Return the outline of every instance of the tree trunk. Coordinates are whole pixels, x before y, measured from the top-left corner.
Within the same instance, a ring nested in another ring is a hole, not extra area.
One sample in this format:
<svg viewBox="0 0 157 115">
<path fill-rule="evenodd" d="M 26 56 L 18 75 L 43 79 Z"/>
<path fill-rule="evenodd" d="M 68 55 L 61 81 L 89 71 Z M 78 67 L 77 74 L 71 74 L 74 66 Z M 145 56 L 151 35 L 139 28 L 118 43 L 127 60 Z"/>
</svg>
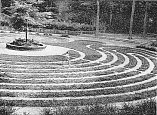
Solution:
<svg viewBox="0 0 157 115">
<path fill-rule="evenodd" d="M 111 4 L 110 9 L 110 27 L 112 27 L 112 19 L 113 15 L 112 12 L 113 6 Z"/>
<path fill-rule="evenodd" d="M 28 40 L 28 20 L 26 20 L 26 44 Z"/>
<path fill-rule="evenodd" d="M 135 0 L 133 0 L 132 7 L 131 17 L 130 22 L 130 26 L 129 35 L 129 39 L 132 39 L 132 34 L 133 22 L 134 15 L 135 9 Z"/>
<path fill-rule="evenodd" d="M 148 1 L 146 1 L 145 12 L 144 22 L 143 29 L 143 37 L 146 38 L 147 25 L 147 21 L 148 13 L 148 5 L 149 5 Z"/>
<path fill-rule="evenodd" d="M 97 0 L 97 12 L 96 25 L 96 31 L 95 36 L 98 37 L 99 31 L 99 19 L 100 7 L 100 3 L 99 2 L 101 1 Z"/>
<path fill-rule="evenodd" d="M 2 13 L 2 4 L 1 0 L 0 1 L 0 28 L 1 26 L 2 16 L 1 11 Z"/>
</svg>

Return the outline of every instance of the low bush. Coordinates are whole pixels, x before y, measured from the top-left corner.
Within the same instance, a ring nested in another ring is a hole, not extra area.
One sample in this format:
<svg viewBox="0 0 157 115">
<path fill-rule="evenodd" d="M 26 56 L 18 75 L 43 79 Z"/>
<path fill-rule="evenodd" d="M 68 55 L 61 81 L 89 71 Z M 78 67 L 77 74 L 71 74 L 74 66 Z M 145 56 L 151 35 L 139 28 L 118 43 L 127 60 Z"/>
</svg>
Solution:
<svg viewBox="0 0 157 115">
<path fill-rule="evenodd" d="M 13 114 L 15 111 L 12 107 L 2 106 L 0 108 L 0 115 L 13 115 Z M 15 115 L 15 114 L 14 113 L 14 115 Z"/>
<path fill-rule="evenodd" d="M 53 22 L 49 24 L 47 24 L 45 28 L 48 29 L 52 29 L 63 30 L 78 31 L 82 30 L 83 31 L 93 31 L 94 30 L 93 26 L 85 24 L 75 23 L 60 22 Z"/>
<path fill-rule="evenodd" d="M 134 106 L 130 104 L 131 105 L 127 104 L 124 104 L 124 105 L 121 110 L 120 113 L 120 115 L 156 115 L 156 101 L 154 100 L 148 100 L 146 101 L 145 101 L 141 103 L 139 103 L 135 106 Z"/>
<path fill-rule="evenodd" d="M 157 47 L 157 40 L 153 42 L 152 41 L 151 46 Z"/>
<path fill-rule="evenodd" d="M 68 34 L 62 34 L 61 37 L 63 37 L 70 38 Z"/>
<path fill-rule="evenodd" d="M 156 41 L 145 44 L 139 45 L 135 47 L 140 48 L 146 49 L 152 51 L 156 51 L 157 53 L 157 39 Z"/>
<path fill-rule="evenodd" d="M 56 111 L 52 112 L 51 110 L 47 109 L 46 108 L 46 112 L 45 110 L 42 115 L 156 115 L 156 101 L 154 100 L 146 100 L 148 101 L 144 101 L 137 103 L 137 105 L 132 104 L 128 104 L 124 103 L 122 107 L 123 108 L 118 108 L 114 106 L 105 105 L 103 106 L 96 104 L 91 106 L 87 106 L 83 108 L 75 107 L 56 108 Z"/>
<path fill-rule="evenodd" d="M 146 49 L 152 51 L 157 51 L 157 48 L 156 48 L 152 46 L 151 46 L 139 45 L 141 46 L 136 46 L 137 48 L 141 48 Z"/>
</svg>

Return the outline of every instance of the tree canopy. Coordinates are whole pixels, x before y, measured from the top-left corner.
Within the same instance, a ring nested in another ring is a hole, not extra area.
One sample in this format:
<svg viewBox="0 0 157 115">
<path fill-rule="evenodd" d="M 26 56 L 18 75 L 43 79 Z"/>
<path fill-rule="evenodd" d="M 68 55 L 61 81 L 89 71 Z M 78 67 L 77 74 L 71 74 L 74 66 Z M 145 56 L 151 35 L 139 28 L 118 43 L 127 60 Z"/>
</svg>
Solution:
<svg viewBox="0 0 157 115">
<path fill-rule="evenodd" d="M 63 3 L 63 2 L 67 2 L 67 0 L 14 0 L 1 0 L 2 2 L 2 13 L 10 17 L 13 19 L 16 17 L 15 21 L 11 21 L 11 25 L 20 19 L 24 21 L 27 17 L 28 20 L 30 20 L 30 24 L 34 25 L 38 25 L 46 23 L 50 24 L 54 24 L 54 22 L 58 23 L 59 22 L 76 23 L 80 24 L 89 25 L 93 28 L 95 27 L 96 19 L 96 15 L 97 9 L 96 4 L 96 0 L 71 0 L 66 3 L 68 8 L 64 9 L 65 7 Z M 129 27 L 130 17 L 131 13 L 132 1 L 126 1 L 118 0 L 120 1 L 115 0 L 109 1 L 111 0 L 100 0 L 100 29 L 104 29 L 104 27 L 107 27 L 107 31 L 117 32 L 124 33 L 128 33 L 129 31 Z M 145 14 L 146 1 L 136 1 L 136 5 L 134 17 L 133 30 L 134 33 L 142 33 L 143 29 L 144 20 Z M 152 33 L 156 33 L 157 31 L 157 3 L 154 1 L 149 1 L 148 13 L 147 20 L 147 31 Z M 30 16 L 25 15 L 24 11 L 25 13 L 26 11 L 29 15 Z"/>
</svg>

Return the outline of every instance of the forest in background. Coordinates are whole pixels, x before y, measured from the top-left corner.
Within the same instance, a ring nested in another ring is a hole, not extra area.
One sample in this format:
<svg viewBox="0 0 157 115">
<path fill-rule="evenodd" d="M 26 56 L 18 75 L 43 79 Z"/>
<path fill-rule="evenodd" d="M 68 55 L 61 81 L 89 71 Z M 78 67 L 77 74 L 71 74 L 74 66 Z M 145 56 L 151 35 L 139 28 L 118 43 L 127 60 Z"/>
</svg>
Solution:
<svg viewBox="0 0 157 115">
<path fill-rule="evenodd" d="M 36 28 L 58 29 L 61 30 L 73 30 L 80 31 L 78 30 L 87 31 L 91 31 L 95 30 L 96 16 L 97 9 L 96 4 L 96 0 L 1 0 L 2 4 L 2 15 L 1 24 L 4 26 L 8 26 L 21 31 L 26 27 L 26 23 L 28 23 L 29 27 Z M 123 1 L 111 0 L 113 1 L 107 0 L 100 0 L 100 29 L 102 30 L 106 30 L 106 32 L 123 33 L 129 33 L 129 28 L 132 4 L 132 1 Z M 146 6 L 146 2 L 144 1 L 136 1 L 136 2 L 133 26 L 133 33 L 134 33 L 138 34 L 143 32 L 144 25 L 144 21 Z M 155 1 L 149 1 L 147 8 L 147 33 L 157 33 L 157 2 Z"/>
</svg>

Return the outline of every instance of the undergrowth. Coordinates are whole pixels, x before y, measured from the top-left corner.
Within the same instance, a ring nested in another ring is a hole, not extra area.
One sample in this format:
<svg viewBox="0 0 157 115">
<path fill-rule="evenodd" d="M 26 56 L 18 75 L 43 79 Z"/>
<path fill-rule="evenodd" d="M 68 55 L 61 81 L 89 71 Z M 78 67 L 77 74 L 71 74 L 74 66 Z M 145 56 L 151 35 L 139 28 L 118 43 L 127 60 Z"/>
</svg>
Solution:
<svg viewBox="0 0 157 115">
<path fill-rule="evenodd" d="M 89 105 L 85 107 L 56 107 L 53 111 L 49 108 L 44 109 L 42 113 L 38 115 L 156 115 L 156 101 L 152 99 L 150 100 L 148 100 L 140 102 L 135 104 L 131 104 L 125 103 L 120 108 L 115 106 L 103 105 L 104 106 L 96 104 L 94 105 Z M 15 113 L 15 109 L 13 107 L 9 106 L 5 106 L 5 104 L 0 106 L 0 115 L 18 115 L 16 114 Z"/>
<path fill-rule="evenodd" d="M 53 112 L 49 109 L 45 109 L 42 115 L 156 115 L 156 101 L 154 100 L 149 100 L 141 102 L 140 102 L 135 105 L 131 104 L 126 104 L 125 102 L 121 108 L 119 108 L 115 106 L 111 106 L 105 105 L 106 106 L 97 105 L 87 106 L 83 108 L 75 107 L 71 107 L 61 108 L 55 109 L 57 110 Z"/>
</svg>

